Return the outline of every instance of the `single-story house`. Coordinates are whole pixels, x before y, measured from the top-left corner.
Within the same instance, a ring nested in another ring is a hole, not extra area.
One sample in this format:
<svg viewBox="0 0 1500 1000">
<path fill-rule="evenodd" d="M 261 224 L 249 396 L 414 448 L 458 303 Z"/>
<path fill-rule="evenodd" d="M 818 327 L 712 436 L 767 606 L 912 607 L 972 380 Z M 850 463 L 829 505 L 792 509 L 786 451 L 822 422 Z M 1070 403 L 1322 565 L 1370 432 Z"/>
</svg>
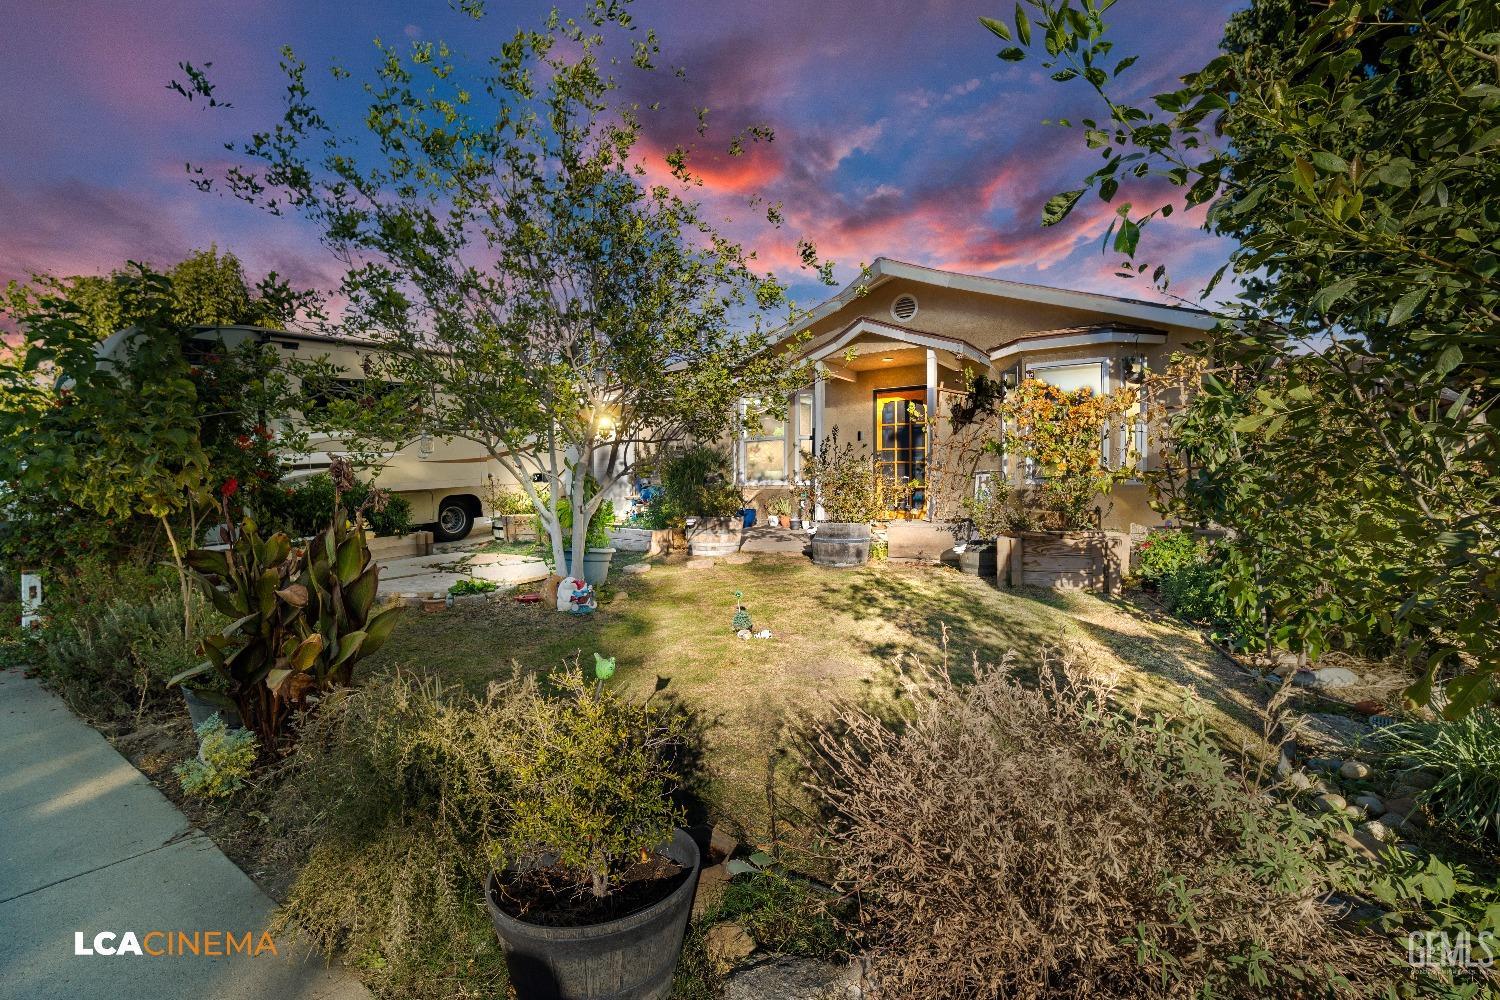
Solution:
<svg viewBox="0 0 1500 1000">
<path fill-rule="evenodd" d="M 936 434 L 941 435 L 952 402 L 962 398 L 971 377 L 980 371 L 1008 384 L 1032 376 L 1071 390 L 1085 385 L 1101 393 L 1116 389 L 1144 368 L 1161 370 L 1171 354 L 1199 339 L 1215 322 L 1208 313 L 1194 309 L 935 269 L 882 257 L 850 284 L 779 335 L 816 370 L 813 383 L 790 399 L 787 420 L 765 420 L 741 433 L 734 453 L 737 476 L 751 501 L 765 501 L 796 483 L 801 454 L 836 430 L 840 439 L 866 449 L 886 483 L 927 482 L 928 435 L 914 411 L 938 414 Z M 1143 483 L 1132 479 L 1117 486 L 1105 507 L 1104 527 L 1126 530 L 1159 524 Z M 1100 442 L 1107 462 L 1131 449 L 1140 456 L 1136 468 L 1151 468 L 1144 411 L 1114 439 Z M 981 489 L 986 476 L 999 475 L 1018 485 L 1029 476 L 1017 458 L 981 466 L 972 486 Z M 933 513 L 920 488 L 894 517 L 931 519 Z"/>
</svg>

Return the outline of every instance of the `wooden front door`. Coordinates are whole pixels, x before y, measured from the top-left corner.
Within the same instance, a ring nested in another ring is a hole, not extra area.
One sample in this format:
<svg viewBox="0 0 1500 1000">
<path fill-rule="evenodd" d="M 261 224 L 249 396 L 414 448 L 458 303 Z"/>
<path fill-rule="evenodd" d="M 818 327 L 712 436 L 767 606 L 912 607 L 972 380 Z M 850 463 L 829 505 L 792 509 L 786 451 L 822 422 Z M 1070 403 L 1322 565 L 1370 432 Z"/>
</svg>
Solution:
<svg viewBox="0 0 1500 1000">
<path fill-rule="evenodd" d="M 887 518 L 921 518 L 926 502 L 927 429 L 925 415 L 926 390 L 921 388 L 894 390 L 876 390 L 874 404 L 875 472 L 892 498 Z"/>
</svg>

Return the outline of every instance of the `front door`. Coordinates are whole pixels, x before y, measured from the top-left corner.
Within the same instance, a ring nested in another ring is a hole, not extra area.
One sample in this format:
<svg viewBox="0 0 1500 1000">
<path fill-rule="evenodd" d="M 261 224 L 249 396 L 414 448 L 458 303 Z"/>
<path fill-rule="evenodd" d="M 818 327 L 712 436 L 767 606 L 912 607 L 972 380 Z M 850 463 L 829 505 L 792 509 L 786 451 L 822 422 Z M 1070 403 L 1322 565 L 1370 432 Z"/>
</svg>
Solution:
<svg viewBox="0 0 1500 1000">
<path fill-rule="evenodd" d="M 925 505 L 925 489 L 927 446 L 925 411 L 926 389 L 877 390 L 875 394 L 875 471 L 890 497 L 887 518 L 921 518 Z"/>
</svg>

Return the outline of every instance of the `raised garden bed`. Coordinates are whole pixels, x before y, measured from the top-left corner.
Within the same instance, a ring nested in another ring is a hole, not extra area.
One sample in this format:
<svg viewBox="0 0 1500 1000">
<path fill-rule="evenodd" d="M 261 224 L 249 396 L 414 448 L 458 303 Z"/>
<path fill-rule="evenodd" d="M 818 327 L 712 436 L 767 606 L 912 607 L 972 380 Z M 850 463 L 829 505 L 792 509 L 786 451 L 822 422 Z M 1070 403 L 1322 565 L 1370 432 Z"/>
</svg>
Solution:
<svg viewBox="0 0 1500 1000">
<path fill-rule="evenodd" d="M 658 530 L 629 527 L 617 527 L 610 530 L 611 545 L 617 550 L 627 552 L 642 552 L 649 556 L 666 554 L 673 550 L 673 532 L 669 529 Z"/>
<path fill-rule="evenodd" d="M 996 541 L 997 580 L 1001 585 L 1042 587 L 1057 590 L 1082 590 L 1118 594 L 1129 566 L 1130 538 L 1126 532 L 1106 530 L 1061 532 L 1043 531 L 1024 532 L 1018 535 L 1000 535 Z"/>
</svg>

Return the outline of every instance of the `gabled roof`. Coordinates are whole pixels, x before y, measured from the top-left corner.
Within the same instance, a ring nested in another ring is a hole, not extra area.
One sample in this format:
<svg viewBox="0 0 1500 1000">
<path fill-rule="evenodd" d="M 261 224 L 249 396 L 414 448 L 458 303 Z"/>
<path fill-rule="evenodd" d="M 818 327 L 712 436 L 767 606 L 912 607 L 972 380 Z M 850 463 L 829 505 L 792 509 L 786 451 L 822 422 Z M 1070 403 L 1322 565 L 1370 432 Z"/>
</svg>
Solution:
<svg viewBox="0 0 1500 1000">
<path fill-rule="evenodd" d="M 984 367 L 990 360 L 982 350 L 962 339 L 921 330 L 867 317 L 860 317 L 853 320 L 827 340 L 810 349 L 805 356 L 809 360 L 817 361 L 831 357 L 862 335 L 871 334 L 922 347 L 948 351 L 958 356 L 967 358 Z"/>
<path fill-rule="evenodd" d="M 1078 346 L 1103 343 L 1158 344 L 1166 342 L 1167 330 L 1127 323 L 1097 323 L 1018 334 L 989 351 L 989 360 L 996 361 L 1024 350 Z"/>
<path fill-rule="evenodd" d="M 890 280 L 903 279 L 938 287 L 951 288 L 1001 298 L 1108 313 L 1123 319 L 1209 330 L 1215 325 L 1216 319 L 1206 311 L 1187 307 L 1173 306 L 1091 292 L 1079 291 L 931 268 L 880 256 L 861 275 L 832 297 L 815 307 L 797 323 L 778 332 L 783 336 L 805 328 L 838 311 L 863 294 Z"/>
</svg>

